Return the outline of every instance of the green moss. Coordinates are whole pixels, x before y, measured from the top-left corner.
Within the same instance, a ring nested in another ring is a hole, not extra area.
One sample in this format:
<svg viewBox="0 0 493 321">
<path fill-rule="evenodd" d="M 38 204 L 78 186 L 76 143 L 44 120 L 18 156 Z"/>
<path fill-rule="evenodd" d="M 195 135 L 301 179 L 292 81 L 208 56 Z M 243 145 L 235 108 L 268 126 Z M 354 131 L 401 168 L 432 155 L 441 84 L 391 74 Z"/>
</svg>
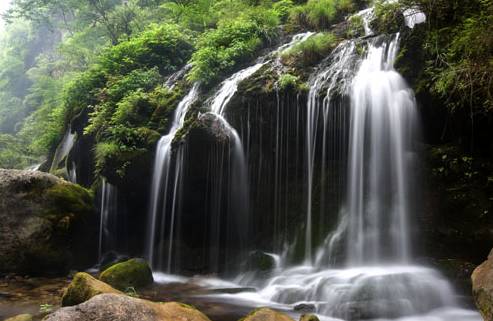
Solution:
<svg viewBox="0 0 493 321">
<path fill-rule="evenodd" d="M 318 317 L 316 315 L 312 314 L 303 314 L 302 316 L 301 314 L 300 321 L 320 321 Z"/>
<path fill-rule="evenodd" d="M 139 288 L 152 284 L 153 280 L 152 272 L 147 262 L 141 259 L 132 259 L 127 261 L 115 264 L 101 273 L 100 278 L 101 281 L 105 282 L 118 289 L 123 290 L 130 287 Z"/>
<path fill-rule="evenodd" d="M 66 288 L 62 297 L 62 306 L 70 306 L 77 305 L 84 302 L 97 295 L 104 293 L 120 293 L 120 292 L 108 285 L 96 279 L 90 275 L 83 272 L 78 272 L 74 277 L 70 285 Z"/>
<path fill-rule="evenodd" d="M 94 211 L 93 202 L 93 196 L 90 191 L 78 185 L 61 183 L 62 184 L 57 184 L 45 191 L 45 195 L 50 201 L 51 207 L 46 214 L 51 214 L 56 213 L 57 217 L 73 214 L 77 214 L 88 215 Z"/>
</svg>

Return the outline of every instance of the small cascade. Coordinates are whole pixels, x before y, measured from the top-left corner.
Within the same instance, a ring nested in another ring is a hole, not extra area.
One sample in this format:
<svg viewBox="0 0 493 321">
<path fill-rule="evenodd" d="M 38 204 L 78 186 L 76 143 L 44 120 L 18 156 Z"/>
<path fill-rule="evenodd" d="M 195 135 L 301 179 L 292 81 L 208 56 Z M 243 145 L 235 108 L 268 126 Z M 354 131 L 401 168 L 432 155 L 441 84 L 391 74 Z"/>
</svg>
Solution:
<svg viewBox="0 0 493 321">
<path fill-rule="evenodd" d="M 69 126 L 64 135 L 61 142 L 57 148 L 55 153 L 53 159 L 50 171 L 56 170 L 59 166 L 63 165 L 60 163 L 65 160 L 74 145 L 76 137 L 76 133 L 73 133 L 70 126 Z"/>
<path fill-rule="evenodd" d="M 172 125 L 167 135 L 161 137 L 158 143 L 154 166 L 153 178 L 151 190 L 150 215 L 150 220 L 148 229 L 149 235 L 147 246 L 147 256 L 153 267 L 157 264 L 155 256 L 157 255 L 161 261 L 163 250 L 156 251 L 155 246 L 158 238 L 168 229 L 172 232 L 174 228 L 174 220 L 177 209 L 178 186 L 182 164 L 180 156 L 175 163 L 174 179 L 171 178 L 172 154 L 172 143 L 179 129 L 183 126 L 187 112 L 198 96 L 199 92 L 199 86 L 197 82 L 192 87 L 186 96 L 180 102 L 176 108 Z M 171 257 L 172 245 L 169 245 L 167 257 Z M 168 206 L 172 211 L 167 215 Z M 172 196 L 169 197 L 168 190 Z"/>
<path fill-rule="evenodd" d="M 68 169 L 68 177 L 70 181 L 71 182 L 75 184 L 76 182 L 77 184 L 77 166 L 75 161 L 73 161 L 72 160 L 71 165 Z"/>
<path fill-rule="evenodd" d="M 313 221 L 313 210 L 315 166 L 316 161 L 321 161 L 317 184 L 321 186 L 329 184 L 326 180 L 327 170 L 339 172 L 338 168 L 328 168 L 328 158 L 338 154 L 340 164 L 345 156 L 346 136 L 344 132 L 348 118 L 344 96 L 349 90 L 353 67 L 356 61 L 356 44 L 352 41 L 345 41 L 337 47 L 328 62 L 328 66 L 322 69 L 312 77 L 308 96 L 306 126 L 306 181 L 307 185 L 306 200 L 305 254 L 305 260 L 307 264 L 313 264 L 312 246 L 313 231 L 312 227 Z M 326 191 L 321 187 L 319 199 L 321 215 L 325 215 L 324 198 Z M 321 125 L 322 138 L 319 134 Z M 341 180 L 341 176 L 336 179 Z"/>
<path fill-rule="evenodd" d="M 101 188 L 100 220 L 99 241 L 99 245 L 98 249 L 99 259 L 103 257 L 104 253 L 117 249 L 118 235 L 118 201 L 117 190 L 115 186 L 107 182 L 107 180 L 103 177 Z"/>
</svg>

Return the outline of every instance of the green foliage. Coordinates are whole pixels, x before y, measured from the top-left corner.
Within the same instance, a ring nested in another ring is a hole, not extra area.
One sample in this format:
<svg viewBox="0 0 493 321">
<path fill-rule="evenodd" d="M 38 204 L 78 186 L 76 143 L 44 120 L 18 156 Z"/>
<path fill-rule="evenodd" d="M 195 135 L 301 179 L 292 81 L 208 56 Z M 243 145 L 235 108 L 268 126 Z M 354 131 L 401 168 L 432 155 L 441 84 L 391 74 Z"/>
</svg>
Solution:
<svg viewBox="0 0 493 321">
<path fill-rule="evenodd" d="M 125 74 L 130 72 L 135 69 L 150 68 L 157 67 L 162 74 L 167 74 L 174 71 L 180 66 L 184 65 L 191 53 L 193 48 L 189 37 L 177 25 L 167 24 L 153 24 L 144 32 L 136 37 L 109 48 L 104 52 L 99 62 L 102 68 L 106 73 L 119 74 Z"/>
<path fill-rule="evenodd" d="M 347 32 L 347 37 L 349 38 L 353 38 L 361 36 L 365 34 L 363 17 L 359 15 L 352 15 L 349 20 L 349 24 Z"/>
<path fill-rule="evenodd" d="M 335 35 L 331 33 L 319 33 L 310 37 L 304 41 L 281 53 L 281 58 L 284 63 L 290 65 L 295 64 L 302 67 L 312 65 L 324 58 L 336 47 L 339 41 Z"/>
<path fill-rule="evenodd" d="M 39 312 L 42 313 L 50 313 L 54 310 L 54 306 L 50 304 L 40 304 Z"/>
<path fill-rule="evenodd" d="M 399 2 L 387 2 L 383 0 L 379 0 L 375 2 L 375 19 L 371 22 L 371 26 L 374 31 L 378 33 L 392 33 L 397 32 L 404 23 L 404 18 L 403 14 L 404 4 Z"/>
<path fill-rule="evenodd" d="M 291 88 L 295 88 L 299 80 L 299 77 L 288 73 L 281 75 L 278 82 L 280 88 L 283 89 Z"/>
<path fill-rule="evenodd" d="M 275 11 L 271 10 L 257 9 L 253 9 L 246 13 L 235 19 L 220 21 L 217 28 L 204 33 L 199 39 L 197 45 L 197 51 L 193 54 L 191 59 L 192 67 L 190 74 L 190 79 L 194 81 L 200 81 L 207 84 L 215 81 L 224 74 L 233 70 L 240 64 L 252 59 L 257 50 L 274 35 L 275 29 L 279 23 L 279 19 Z"/>
<path fill-rule="evenodd" d="M 294 8 L 291 12 L 290 18 L 292 23 L 308 28 L 321 29 L 328 29 L 335 23 L 343 19 L 348 14 L 352 12 L 356 9 L 355 3 L 351 0 L 309 0 L 306 4 Z"/>
<path fill-rule="evenodd" d="M 135 287 L 127 287 L 124 292 L 127 295 L 132 297 L 139 298 L 139 295 L 136 290 Z"/>
<path fill-rule="evenodd" d="M 443 0 L 409 0 L 404 2 L 409 6 L 418 6 L 424 10 L 429 19 L 420 42 L 414 45 L 422 48 L 425 64 L 425 68 L 418 81 L 420 90 L 427 90 L 435 96 L 443 100 L 451 112 L 462 111 L 468 111 L 471 121 L 474 121 L 476 115 L 489 114 L 493 109 L 493 40 L 491 36 L 493 32 L 493 0 L 483 0 L 449 1 Z M 402 55 L 406 56 L 406 50 L 413 49 L 404 47 Z"/>
</svg>

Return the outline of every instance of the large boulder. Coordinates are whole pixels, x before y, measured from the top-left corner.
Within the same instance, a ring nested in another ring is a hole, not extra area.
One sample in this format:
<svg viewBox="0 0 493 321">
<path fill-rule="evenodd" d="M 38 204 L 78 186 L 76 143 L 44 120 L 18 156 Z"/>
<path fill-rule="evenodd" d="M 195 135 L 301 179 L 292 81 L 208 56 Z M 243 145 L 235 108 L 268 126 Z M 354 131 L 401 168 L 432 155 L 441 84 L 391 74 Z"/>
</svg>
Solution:
<svg viewBox="0 0 493 321">
<path fill-rule="evenodd" d="M 268 308 L 260 308 L 253 311 L 244 318 L 243 317 L 242 321 L 294 321 L 292 318 L 285 314 Z"/>
<path fill-rule="evenodd" d="M 484 262 L 475 269 L 472 275 L 472 281 L 473 295 L 476 305 L 478 308 L 485 321 L 493 321 L 493 249 L 489 255 L 487 261 Z"/>
<path fill-rule="evenodd" d="M 142 259 L 131 259 L 127 261 L 118 263 L 110 267 L 101 273 L 100 280 L 120 290 L 124 291 L 129 288 L 139 288 L 144 287 L 153 283 L 152 271 L 147 262 Z"/>
<path fill-rule="evenodd" d="M 94 297 L 90 300 L 76 306 L 62 308 L 47 316 L 43 321 L 131 321 L 135 320 L 144 321 L 174 321 L 178 320 L 195 321 L 211 321 L 203 313 L 190 306 L 174 302 L 158 303 L 131 297 L 119 294 L 102 294 Z"/>
<path fill-rule="evenodd" d="M 78 272 L 74 277 L 70 285 L 66 288 L 62 297 L 62 306 L 70 306 L 77 305 L 86 301 L 97 295 L 106 293 L 123 294 L 109 285 L 96 279 L 90 275 L 83 272 Z"/>
<path fill-rule="evenodd" d="M 87 265 L 94 260 L 93 254 L 96 254 L 97 226 L 92 194 L 82 187 L 67 182 L 52 175 L 36 171 L 6 170 L 0 168 L 0 274 L 13 273 L 35 275 L 60 275 L 65 273 L 71 268 Z"/>
</svg>

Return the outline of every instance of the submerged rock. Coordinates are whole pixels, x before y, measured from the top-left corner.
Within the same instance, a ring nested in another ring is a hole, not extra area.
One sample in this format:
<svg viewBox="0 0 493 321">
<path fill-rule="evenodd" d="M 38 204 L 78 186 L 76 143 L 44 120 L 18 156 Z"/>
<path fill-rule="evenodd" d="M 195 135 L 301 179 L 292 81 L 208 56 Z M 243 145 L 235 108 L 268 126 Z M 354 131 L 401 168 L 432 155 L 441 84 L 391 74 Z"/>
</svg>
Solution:
<svg viewBox="0 0 493 321">
<path fill-rule="evenodd" d="M 75 275 L 72 281 L 65 291 L 62 297 L 62 306 L 71 306 L 79 304 L 84 302 L 99 294 L 108 293 L 123 294 L 109 285 L 103 282 L 96 279 L 90 275 L 84 272 L 80 272 Z"/>
<path fill-rule="evenodd" d="M 248 262 L 247 263 L 249 270 L 254 271 L 269 271 L 273 270 L 276 266 L 276 263 L 274 257 L 261 251 L 253 251 L 255 252 L 251 252 L 248 258 Z"/>
<path fill-rule="evenodd" d="M 43 321 L 131 321 L 135 320 L 142 321 L 174 321 L 178 320 L 195 321 L 211 321 L 203 313 L 190 306 L 174 302 L 160 303 L 134 298 L 120 294 L 100 294 L 83 303 L 76 306 L 62 308 L 47 316 Z"/>
<path fill-rule="evenodd" d="M 69 183 L 52 175 L 35 171 L 8 170 L 0 169 L 0 274 L 12 273 L 34 275 L 58 275 L 65 274 L 70 268 L 87 266 L 93 262 L 96 253 L 97 227 L 95 213 L 93 205 L 93 198 L 90 192 L 80 186 Z"/>
<path fill-rule="evenodd" d="M 294 307 L 294 311 L 303 312 L 314 312 L 316 309 L 315 305 L 306 303 L 300 303 L 302 304 L 298 304 Z"/>
<path fill-rule="evenodd" d="M 143 287 L 153 283 L 152 271 L 147 262 L 142 259 L 130 259 L 130 260 L 113 265 L 101 273 L 100 280 L 120 290 L 125 290 L 132 287 L 135 288 Z"/>
<path fill-rule="evenodd" d="M 493 321 L 493 249 L 489 255 L 487 260 L 475 269 L 472 275 L 472 285 L 474 301 L 485 321 Z"/>
<path fill-rule="evenodd" d="M 268 308 L 261 308 L 253 311 L 244 318 L 243 317 L 242 321 L 294 321 L 292 318 L 285 314 Z"/>
</svg>

